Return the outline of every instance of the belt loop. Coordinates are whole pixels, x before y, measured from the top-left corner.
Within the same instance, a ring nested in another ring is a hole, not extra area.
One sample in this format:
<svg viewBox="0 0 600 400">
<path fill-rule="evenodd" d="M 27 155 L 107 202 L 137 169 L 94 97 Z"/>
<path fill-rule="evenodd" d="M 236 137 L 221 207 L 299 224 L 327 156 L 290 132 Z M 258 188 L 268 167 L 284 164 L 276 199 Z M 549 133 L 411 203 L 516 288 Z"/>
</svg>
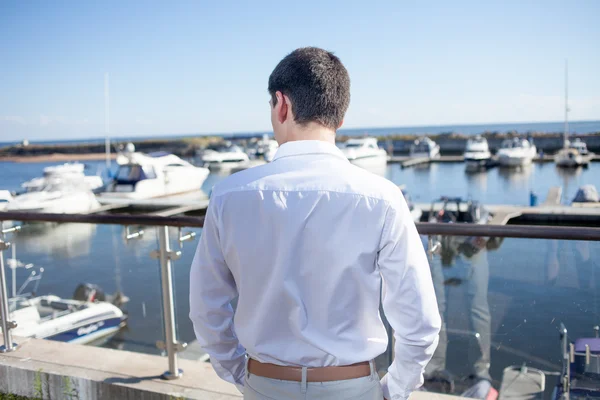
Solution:
<svg viewBox="0 0 600 400">
<path fill-rule="evenodd" d="M 305 394 L 307 390 L 307 367 L 302 367 L 302 374 L 301 389 L 301 393 Z"/>
<path fill-rule="evenodd" d="M 248 379 L 250 374 L 249 369 L 249 363 L 250 357 L 247 355 L 246 354 L 245 361 L 245 375 L 246 379 Z"/>
<path fill-rule="evenodd" d="M 370 362 L 369 360 L 370 372 L 371 380 L 377 379 L 376 378 L 376 374 L 377 374 L 375 366 L 375 362 L 376 361 L 372 360 Z"/>
</svg>

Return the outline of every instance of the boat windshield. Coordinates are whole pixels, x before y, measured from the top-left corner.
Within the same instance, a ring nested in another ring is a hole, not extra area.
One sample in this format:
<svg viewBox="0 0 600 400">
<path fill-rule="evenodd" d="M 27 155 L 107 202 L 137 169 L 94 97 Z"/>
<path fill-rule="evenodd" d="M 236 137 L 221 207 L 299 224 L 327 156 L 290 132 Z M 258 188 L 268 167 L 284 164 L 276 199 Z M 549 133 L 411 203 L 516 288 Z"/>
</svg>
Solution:
<svg viewBox="0 0 600 400">
<path fill-rule="evenodd" d="M 348 143 L 344 146 L 347 148 L 357 148 L 362 147 L 362 144 L 360 143 Z"/>
<path fill-rule="evenodd" d="M 119 183 L 134 183 L 146 179 L 155 179 L 156 175 L 153 168 L 151 166 L 129 165 L 120 166 L 116 176 L 116 181 Z"/>
</svg>

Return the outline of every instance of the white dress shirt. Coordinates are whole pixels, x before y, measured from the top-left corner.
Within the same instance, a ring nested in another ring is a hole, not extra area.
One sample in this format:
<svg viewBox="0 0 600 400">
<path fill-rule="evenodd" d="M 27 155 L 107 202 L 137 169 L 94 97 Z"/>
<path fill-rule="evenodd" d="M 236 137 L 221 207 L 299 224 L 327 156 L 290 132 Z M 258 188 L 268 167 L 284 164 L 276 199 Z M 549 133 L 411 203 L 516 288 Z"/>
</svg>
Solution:
<svg viewBox="0 0 600 400">
<path fill-rule="evenodd" d="M 411 392 L 422 384 L 424 368 L 432 356 L 437 344 L 441 323 L 426 254 L 400 189 L 391 182 L 352 165 L 335 145 L 321 141 L 296 141 L 281 145 L 271 163 L 233 174 L 213 189 L 201 237 L 191 269 L 190 284 L 190 315 L 198 341 L 206 352 L 219 376 L 243 389 L 246 355 L 259 361 L 281 365 L 314 367 L 346 365 L 371 360 L 386 351 L 388 339 L 379 312 L 381 280 L 384 279 L 383 309 L 395 333 L 395 359 L 382 381 L 384 395 L 389 399 L 407 399 Z M 235 314 L 230 303 L 239 295 Z"/>
</svg>

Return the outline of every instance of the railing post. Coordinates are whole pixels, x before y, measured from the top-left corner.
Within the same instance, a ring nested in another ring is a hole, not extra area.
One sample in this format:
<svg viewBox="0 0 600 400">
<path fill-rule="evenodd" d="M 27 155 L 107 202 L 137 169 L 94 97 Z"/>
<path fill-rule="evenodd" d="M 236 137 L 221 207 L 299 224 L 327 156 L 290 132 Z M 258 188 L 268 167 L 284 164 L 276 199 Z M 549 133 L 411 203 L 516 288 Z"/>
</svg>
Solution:
<svg viewBox="0 0 600 400">
<path fill-rule="evenodd" d="M 15 329 L 16 325 L 13 321 L 9 321 L 10 316 L 9 312 L 5 270 L 4 259 L 4 250 L 6 250 L 10 247 L 10 243 L 3 241 L 5 235 L 1 234 L 0 239 L 0 328 L 1 326 L 4 341 L 4 345 L 0 346 L 0 353 L 12 352 L 17 349 L 17 344 L 12 342 L 12 338 L 11 329 Z M 1 224 L 0 226 L 0 232 L 1 230 Z"/>
<path fill-rule="evenodd" d="M 178 259 L 181 253 L 170 249 L 168 226 L 163 226 L 158 228 L 159 244 L 159 251 L 151 254 L 160 260 L 161 277 L 162 297 L 165 337 L 165 343 L 157 342 L 157 347 L 166 351 L 168 356 L 169 369 L 162 375 L 163 379 L 171 380 L 180 378 L 184 372 L 178 366 L 177 353 L 186 347 L 186 344 L 178 342 L 176 336 L 176 329 L 174 307 L 174 301 L 172 271 L 172 260 Z"/>
</svg>

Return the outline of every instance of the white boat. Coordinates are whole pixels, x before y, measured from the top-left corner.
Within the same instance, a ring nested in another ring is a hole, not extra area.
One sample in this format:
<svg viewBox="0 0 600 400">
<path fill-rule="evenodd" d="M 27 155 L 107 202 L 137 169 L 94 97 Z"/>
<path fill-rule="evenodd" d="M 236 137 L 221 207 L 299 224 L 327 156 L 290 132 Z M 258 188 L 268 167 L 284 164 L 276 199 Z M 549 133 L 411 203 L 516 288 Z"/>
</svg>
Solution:
<svg viewBox="0 0 600 400">
<path fill-rule="evenodd" d="M 498 161 L 500 165 L 506 167 L 520 167 L 531 164 L 533 159 L 537 153 L 536 146 L 532 144 L 529 140 L 520 138 L 513 138 L 504 140 L 500 149 L 498 152 Z"/>
<path fill-rule="evenodd" d="M 569 143 L 569 147 L 578 151 L 581 155 L 585 156 L 589 155 L 589 150 L 588 152 L 587 144 L 584 142 L 579 138 L 575 138 L 575 140 Z"/>
<path fill-rule="evenodd" d="M 568 139 L 569 132 L 568 129 L 568 114 L 569 110 L 568 103 L 568 71 L 566 63 L 565 65 L 565 126 L 563 136 L 563 147 L 554 157 L 556 165 L 559 167 L 568 168 L 575 168 L 585 164 L 583 150 L 587 155 L 587 146 L 578 138 L 576 143 L 571 144 Z"/>
<path fill-rule="evenodd" d="M 485 167 L 489 164 L 491 157 L 487 140 L 479 135 L 474 138 L 468 139 L 464 155 L 464 159 L 466 164 L 466 171 L 475 171 Z"/>
<path fill-rule="evenodd" d="M 84 181 L 91 190 L 95 190 L 103 186 L 103 182 L 101 176 L 89 176 L 84 174 L 85 165 L 81 163 L 67 163 L 59 165 L 51 166 L 44 168 L 42 177 L 35 178 L 25 182 L 20 186 L 27 191 L 37 191 L 44 186 L 45 186 L 47 181 L 57 178 L 80 179 Z"/>
<path fill-rule="evenodd" d="M 209 174 L 209 169 L 202 167 L 196 167 L 191 164 L 172 154 L 164 152 L 146 154 L 135 151 L 133 144 L 129 143 L 124 152 L 119 153 L 116 160 L 119 167 L 117 172 L 112 181 L 106 185 L 105 191 L 100 194 L 100 198 L 146 199 L 184 193 L 199 190 Z"/>
<path fill-rule="evenodd" d="M 410 158 L 427 158 L 431 159 L 440 157 L 440 146 L 434 141 L 427 137 L 423 137 L 425 138 L 415 140 L 410 149 Z"/>
<path fill-rule="evenodd" d="M 100 206 L 94 194 L 86 183 L 81 179 L 64 178 L 66 177 L 45 178 L 43 186 L 30 187 L 27 192 L 16 196 L 5 206 L 5 211 L 10 211 L 54 213 L 81 213 L 88 212 L 97 208 Z"/>
<path fill-rule="evenodd" d="M 350 162 L 355 165 L 368 169 L 384 166 L 387 164 L 387 155 L 386 151 L 378 146 L 377 139 L 368 137 L 366 138 L 358 138 L 350 139 L 340 146 L 341 150 Z"/>
<path fill-rule="evenodd" d="M 567 147 L 560 150 L 555 156 L 555 162 L 558 167 L 569 168 L 575 168 L 585 164 L 583 156 L 575 149 Z"/>
<path fill-rule="evenodd" d="M 36 282 L 34 293 L 37 289 L 37 285 L 41 279 L 44 269 L 40 267 L 39 272 L 33 271 L 23 285 L 16 296 L 10 298 L 8 302 L 10 317 L 17 325 L 12 332 L 16 336 L 59 341 L 71 343 L 84 344 L 96 342 L 115 334 L 126 324 L 126 316 L 118 306 L 127 301 L 126 297 L 118 293 L 114 296 L 105 296 L 101 289 L 94 285 L 84 284 L 78 286 L 72 299 L 65 299 L 52 295 L 34 296 L 30 294 L 22 294 L 23 289 L 31 282 Z"/>
<path fill-rule="evenodd" d="M 215 170 L 236 168 L 243 164 L 247 163 L 249 159 L 248 155 L 237 145 L 233 145 L 228 142 L 210 145 L 199 154 L 201 162 L 210 169 L 215 169 Z"/>
<path fill-rule="evenodd" d="M 246 150 L 248 155 L 252 158 L 263 158 L 267 162 L 271 162 L 279 146 L 276 140 L 272 139 L 266 134 L 260 139 L 250 144 Z"/>
<path fill-rule="evenodd" d="M 8 204 L 8 203 L 12 201 L 13 197 L 11 193 L 7 190 L 0 190 L 0 211 L 4 211 Z"/>
</svg>

